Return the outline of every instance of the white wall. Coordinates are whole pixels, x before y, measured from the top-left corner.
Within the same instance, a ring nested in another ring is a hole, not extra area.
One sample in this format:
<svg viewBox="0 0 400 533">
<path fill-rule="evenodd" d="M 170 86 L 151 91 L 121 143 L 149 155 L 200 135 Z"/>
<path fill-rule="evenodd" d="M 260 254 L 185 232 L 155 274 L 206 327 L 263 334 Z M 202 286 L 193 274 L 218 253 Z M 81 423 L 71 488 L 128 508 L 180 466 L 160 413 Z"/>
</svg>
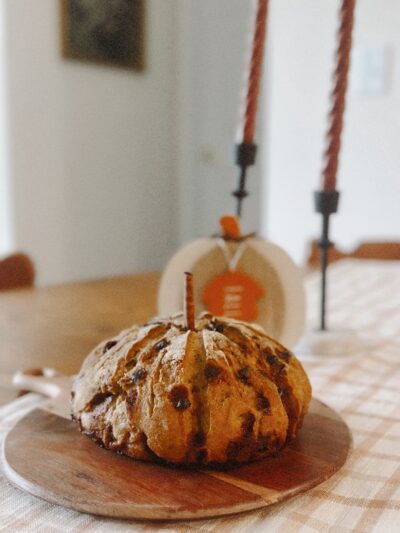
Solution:
<svg viewBox="0 0 400 533">
<path fill-rule="evenodd" d="M 233 146 L 239 121 L 239 108 L 244 81 L 244 71 L 248 49 L 247 42 L 252 24 L 253 4 L 252 0 L 176 0 L 180 8 L 180 31 L 179 62 L 182 70 L 179 87 L 180 114 L 179 127 L 180 148 L 179 173 L 181 177 L 180 192 L 180 240 L 184 241 L 200 235 L 211 235 L 219 230 L 218 221 L 221 215 L 235 212 L 236 203 L 230 192 L 237 188 L 238 169 L 234 165 Z M 244 202 L 243 227 L 245 231 L 257 229 L 259 223 L 260 165 L 249 169 L 247 187 L 251 194 Z M 259 161 L 263 150 L 260 145 Z M 262 138 L 258 132 L 257 143 Z"/>
<path fill-rule="evenodd" d="M 60 56 L 59 2 L 54 0 L 31 2 L 24 0 L 2 0 L 7 42 L 6 86 L 9 117 L 9 149 L 14 247 L 30 253 L 36 263 L 39 283 L 49 283 L 142 270 L 159 269 L 174 249 L 177 230 L 176 199 L 176 116 L 177 102 L 175 92 L 177 74 L 175 32 L 176 7 L 174 0 L 147 0 L 147 67 L 144 74 L 64 60 Z"/>
<path fill-rule="evenodd" d="M 243 77 L 246 36 L 250 27 L 252 0 L 148 0 L 147 70 L 141 74 L 60 59 L 58 1 L 0 0 L 4 40 L 0 42 L 0 52 L 3 59 L 0 77 L 0 252 L 12 247 L 28 251 L 37 263 L 40 284 L 141 270 L 160 269 L 178 244 L 196 236 L 215 232 L 220 214 L 234 210 L 234 199 L 229 195 L 236 186 L 237 170 L 233 165 L 231 151 L 238 120 L 238 108 Z M 330 86 L 338 2 L 334 0 L 282 0 L 270 2 L 268 62 L 262 103 L 267 110 L 256 138 L 260 146 L 258 165 L 249 172 L 250 198 L 245 202 L 244 230 L 258 230 L 287 249 L 299 262 L 304 256 L 306 242 L 318 233 L 320 222 L 312 207 L 312 191 L 318 186 Z M 398 210 L 400 151 L 397 146 L 400 138 L 400 35 L 397 31 L 400 5 L 396 0 L 383 0 L 384 9 L 371 0 L 359 0 L 356 15 L 355 46 L 388 45 L 392 52 L 391 82 L 385 95 L 369 98 L 350 95 L 346 114 L 339 182 L 342 196 L 340 213 L 333 219 L 333 237 L 343 247 L 373 237 L 399 238 L 400 222 Z"/>
<path fill-rule="evenodd" d="M 10 181 L 8 145 L 8 116 L 6 86 L 6 66 L 7 54 L 5 32 L 6 32 L 4 16 L 4 2 L 0 2 L 0 255 L 5 253 L 11 249 L 13 240 L 13 230 L 11 224 L 11 212 Z"/>
<path fill-rule="evenodd" d="M 280 0 L 271 3 L 270 24 L 270 70 L 268 76 L 268 107 L 265 122 L 268 129 L 267 188 L 263 201 L 265 207 L 262 225 L 263 232 L 272 240 L 282 245 L 299 261 L 305 257 L 305 243 L 320 232 L 320 218 L 313 213 L 312 192 L 317 188 L 319 181 L 332 69 L 338 2 L 334 0 Z M 377 96 L 363 97 L 351 94 L 348 100 L 342 153 L 338 179 L 342 194 L 340 212 L 332 221 L 332 235 L 338 246 L 347 247 L 367 239 L 390 238 L 400 240 L 400 35 L 400 3 L 396 0 L 360 0 L 357 4 L 353 45 L 357 48 L 386 45 L 389 49 L 392 60 L 386 93 Z"/>
</svg>

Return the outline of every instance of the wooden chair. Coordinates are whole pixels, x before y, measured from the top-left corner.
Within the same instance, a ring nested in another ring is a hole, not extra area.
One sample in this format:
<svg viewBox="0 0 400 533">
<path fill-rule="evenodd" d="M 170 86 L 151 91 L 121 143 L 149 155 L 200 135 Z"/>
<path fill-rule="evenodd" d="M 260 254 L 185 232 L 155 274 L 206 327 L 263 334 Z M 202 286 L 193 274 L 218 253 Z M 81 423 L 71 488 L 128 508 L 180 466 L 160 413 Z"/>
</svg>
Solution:
<svg viewBox="0 0 400 533">
<path fill-rule="evenodd" d="M 24 287 L 29 287 L 33 286 L 35 277 L 35 269 L 32 260 L 26 254 L 20 253 L 15 253 L 0 260 L 0 291 Z"/>
<path fill-rule="evenodd" d="M 329 251 L 328 262 L 331 263 L 346 258 L 366 259 L 385 260 L 400 260 L 400 242 L 365 242 L 360 245 L 354 250 L 349 253 L 342 252 L 333 245 Z M 307 266 L 311 269 L 318 269 L 320 262 L 320 250 L 316 241 L 312 241 L 310 248 L 310 251 L 307 262 Z"/>
</svg>

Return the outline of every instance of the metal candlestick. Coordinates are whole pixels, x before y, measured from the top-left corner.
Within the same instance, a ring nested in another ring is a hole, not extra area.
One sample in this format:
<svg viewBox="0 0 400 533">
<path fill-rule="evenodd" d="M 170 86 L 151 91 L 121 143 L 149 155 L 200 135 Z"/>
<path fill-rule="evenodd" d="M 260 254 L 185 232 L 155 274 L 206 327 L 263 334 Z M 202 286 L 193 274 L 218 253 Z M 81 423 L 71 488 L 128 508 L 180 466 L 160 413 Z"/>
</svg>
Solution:
<svg viewBox="0 0 400 533">
<path fill-rule="evenodd" d="M 326 304 L 327 300 L 326 289 L 328 259 L 328 252 L 333 243 L 329 238 L 329 227 L 330 215 L 337 212 L 339 200 L 339 192 L 335 190 L 323 190 L 314 192 L 314 204 L 316 212 L 322 214 L 322 228 L 321 237 L 317 243 L 320 249 L 321 288 L 320 315 L 320 331 L 326 331 Z"/>
<path fill-rule="evenodd" d="M 320 322 L 319 329 L 308 332 L 303 338 L 296 348 L 299 353 L 307 354 L 311 353 L 320 355 L 335 356 L 349 355 L 355 353 L 366 345 L 366 341 L 357 334 L 357 332 L 350 328 L 336 328 L 328 331 L 326 321 L 327 295 L 327 271 L 329 250 L 333 244 L 329 237 L 329 229 L 330 216 L 338 211 L 340 193 L 334 189 L 327 189 L 314 192 L 314 200 L 315 212 L 322 214 L 322 227 L 321 236 L 317 243 L 320 249 L 321 288 L 320 311 Z"/>
<path fill-rule="evenodd" d="M 235 145 L 235 162 L 240 168 L 238 187 L 232 194 L 236 197 L 237 201 L 236 214 L 240 219 L 242 212 L 242 202 L 244 198 L 248 196 L 248 192 L 246 190 L 246 179 L 247 167 L 255 164 L 257 148 L 256 144 L 243 142 Z"/>
</svg>

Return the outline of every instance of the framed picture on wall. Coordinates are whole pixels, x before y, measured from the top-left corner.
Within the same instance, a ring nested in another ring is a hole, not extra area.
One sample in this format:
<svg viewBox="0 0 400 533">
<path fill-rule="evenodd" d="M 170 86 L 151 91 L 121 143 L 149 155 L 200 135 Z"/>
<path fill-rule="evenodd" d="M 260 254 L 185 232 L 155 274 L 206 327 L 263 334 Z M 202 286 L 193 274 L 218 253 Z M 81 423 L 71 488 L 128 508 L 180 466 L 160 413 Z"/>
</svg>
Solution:
<svg viewBox="0 0 400 533">
<path fill-rule="evenodd" d="M 62 38 L 62 53 L 65 58 L 121 67 L 140 71 L 144 69 L 144 0 L 60 0 L 61 4 Z"/>
</svg>

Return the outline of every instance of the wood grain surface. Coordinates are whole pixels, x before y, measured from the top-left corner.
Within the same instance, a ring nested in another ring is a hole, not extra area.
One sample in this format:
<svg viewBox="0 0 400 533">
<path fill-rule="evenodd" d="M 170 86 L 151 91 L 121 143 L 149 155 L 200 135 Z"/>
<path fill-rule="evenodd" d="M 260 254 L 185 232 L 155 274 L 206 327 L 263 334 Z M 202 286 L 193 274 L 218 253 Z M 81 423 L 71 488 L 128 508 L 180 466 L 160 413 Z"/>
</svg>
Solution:
<svg viewBox="0 0 400 533">
<path fill-rule="evenodd" d="M 317 400 L 312 400 L 310 411 L 296 440 L 275 457 L 225 470 L 206 470 L 180 469 L 132 460 L 103 449 L 78 432 L 75 423 L 41 409 L 36 409 L 18 422 L 6 437 L 2 455 L 3 467 L 10 481 L 27 492 L 51 502 L 89 513 L 113 517 L 151 519 L 175 519 L 213 517 L 258 508 L 285 500 L 305 491 L 329 478 L 344 464 L 351 446 L 351 435 L 344 421 L 331 409 Z"/>
<path fill-rule="evenodd" d="M 20 369 L 34 367 L 54 367 L 64 374 L 72 374 L 78 371 L 83 360 L 96 344 L 106 338 L 135 323 L 145 322 L 156 313 L 156 300 L 159 274 L 140 274 L 136 275 L 42 288 L 22 289 L 0 293 L 0 374 L 10 374 Z"/>
</svg>

